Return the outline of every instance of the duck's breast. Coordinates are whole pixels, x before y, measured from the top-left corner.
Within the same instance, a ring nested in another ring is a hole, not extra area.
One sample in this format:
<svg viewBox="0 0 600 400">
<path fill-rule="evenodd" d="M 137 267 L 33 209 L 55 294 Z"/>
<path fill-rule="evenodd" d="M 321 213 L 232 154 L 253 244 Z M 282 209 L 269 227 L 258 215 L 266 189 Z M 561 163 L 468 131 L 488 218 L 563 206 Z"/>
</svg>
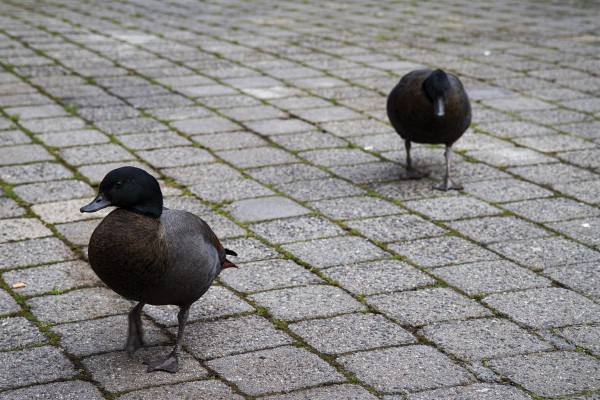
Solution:
<svg viewBox="0 0 600 400">
<path fill-rule="evenodd" d="M 164 232 L 159 219 L 149 217 L 133 212 L 118 208 L 111 212 L 98 226 L 92 234 L 88 250 L 88 255 L 91 267 L 103 282 L 118 294 L 133 300 L 144 301 L 148 291 L 163 279 L 169 267 L 164 239 Z"/>
</svg>

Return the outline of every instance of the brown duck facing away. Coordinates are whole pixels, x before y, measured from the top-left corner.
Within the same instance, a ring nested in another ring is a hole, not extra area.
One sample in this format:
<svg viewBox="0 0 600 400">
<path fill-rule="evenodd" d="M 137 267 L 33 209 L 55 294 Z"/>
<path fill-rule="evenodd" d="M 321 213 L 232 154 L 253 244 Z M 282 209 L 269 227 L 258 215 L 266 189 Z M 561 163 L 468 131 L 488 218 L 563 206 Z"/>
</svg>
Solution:
<svg viewBox="0 0 600 400">
<path fill-rule="evenodd" d="M 421 178 L 426 175 L 415 171 L 412 167 L 410 152 L 411 142 L 431 144 L 444 144 L 446 148 L 445 152 L 446 168 L 444 180 L 441 184 L 433 187 L 444 191 L 452 189 L 461 190 L 463 187 L 451 181 L 450 174 L 450 158 L 452 145 L 460 138 L 470 125 L 471 119 L 471 109 L 468 97 L 458 77 L 439 69 L 435 70 L 424 69 L 413 71 L 405 75 L 389 94 L 387 101 L 387 114 L 392 125 L 400 136 L 405 140 L 407 175 L 408 180 Z"/>
<path fill-rule="evenodd" d="M 204 294 L 222 269 L 236 266 L 225 257 L 236 253 L 223 247 L 215 234 L 203 220 L 189 212 L 164 208 L 162 193 L 156 179 L 142 169 L 131 167 L 122 167 L 109 172 L 100 184 L 98 195 L 91 203 L 81 208 L 81 212 L 94 212 L 109 206 L 118 206 L 100 223 L 91 236 L 88 253 L 91 268 L 107 286 L 125 298 L 139 302 L 129 313 L 129 325 L 126 349 L 130 356 L 144 344 L 141 311 L 145 304 L 162 305 L 172 304 L 180 307 L 178 318 L 179 327 L 175 347 L 168 356 L 154 360 L 143 360 L 148 366 L 148 372 L 159 370 L 174 372 L 179 370 L 179 358 L 184 330 L 188 317 L 190 306 Z"/>
</svg>

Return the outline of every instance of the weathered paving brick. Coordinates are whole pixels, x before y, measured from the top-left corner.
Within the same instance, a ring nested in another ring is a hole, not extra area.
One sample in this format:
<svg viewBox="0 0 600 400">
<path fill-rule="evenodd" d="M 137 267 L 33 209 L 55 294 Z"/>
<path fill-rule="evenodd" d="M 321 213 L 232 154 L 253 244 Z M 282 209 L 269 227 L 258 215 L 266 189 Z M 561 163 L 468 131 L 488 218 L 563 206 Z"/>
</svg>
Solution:
<svg viewBox="0 0 600 400">
<path fill-rule="evenodd" d="M 25 388 L 11 390 L 0 393 L 0 400 L 26 400 L 34 398 L 39 399 L 53 399 L 76 400 L 80 399 L 99 400 L 105 399 L 100 391 L 95 386 L 88 382 L 82 381 L 68 381 L 32 386 Z"/>
<path fill-rule="evenodd" d="M 444 229 L 418 216 L 410 214 L 402 214 L 404 215 L 372 218 L 350 221 L 346 223 L 349 227 L 357 230 L 364 235 L 371 239 L 386 242 L 414 239 L 423 237 L 438 236 L 445 233 Z"/>
<path fill-rule="evenodd" d="M 405 213 L 405 210 L 399 207 L 394 204 L 379 198 L 373 197 L 361 196 L 359 197 L 350 197 L 328 200 L 323 200 L 311 203 L 310 206 L 315 208 L 321 212 L 335 219 L 343 219 L 341 220 L 369 217 L 372 217 Z"/>
<path fill-rule="evenodd" d="M 459 386 L 452 388 L 437 389 L 409 395 L 408 400 L 436 400 L 440 399 L 451 400 L 459 400 L 463 399 L 476 400 L 532 400 L 530 396 L 512 386 L 493 384 L 476 383 L 468 386 Z"/>
<path fill-rule="evenodd" d="M 277 259 L 274 259 L 248 263 L 238 264 L 239 269 L 234 271 L 225 270 L 220 275 L 220 281 L 238 291 L 249 293 L 258 291 L 305 285 L 315 283 L 321 283 L 322 281 L 317 275 L 310 272 L 304 268 L 289 260 Z"/>
<path fill-rule="evenodd" d="M 447 288 L 433 288 L 414 291 L 399 292 L 368 297 L 366 302 L 386 315 L 404 324 L 415 326 L 423 325 L 435 322 L 473 317 L 491 316 L 491 312 L 474 301 Z"/>
<path fill-rule="evenodd" d="M 494 318 L 463 321 L 457 321 L 432 324 L 422 329 L 423 334 L 430 340 L 438 345 L 447 352 L 453 354 L 462 359 L 468 360 L 505 357 L 511 355 L 529 353 L 553 349 L 550 344 L 541 340 L 509 321 Z"/>
<path fill-rule="evenodd" d="M 589 350 L 596 356 L 600 353 L 600 344 L 597 339 L 600 334 L 600 325 L 584 325 L 578 326 L 567 327 L 556 331 L 567 339 L 571 343 Z"/>
<path fill-rule="evenodd" d="M 369 351 L 341 357 L 338 360 L 343 366 L 352 372 L 361 380 L 374 387 L 377 391 L 390 392 L 395 392 L 399 391 L 404 393 L 448 386 L 454 386 L 472 382 L 473 378 L 468 372 L 455 364 L 447 357 L 433 348 L 428 346 L 415 345 L 404 347 Z"/>
<path fill-rule="evenodd" d="M 259 305 L 270 310 L 271 314 L 280 319 L 288 321 L 292 321 L 309 318 L 328 316 L 355 311 L 365 310 L 364 306 L 340 289 L 335 287 L 324 285 L 311 285 L 308 286 L 277 290 L 259 293 L 251 295 L 250 298 Z M 302 307 L 297 307 L 298 304 L 302 304 Z"/>
<path fill-rule="evenodd" d="M 302 241 L 324 237 L 335 236 L 344 234 L 343 230 L 335 224 L 320 216 L 302 216 L 252 224 L 250 229 L 272 243 L 284 243 Z"/>
<path fill-rule="evenodd" d="M 575 352 L 567 352 L 563 351 L 526 355 L 522 355 L 490 361 L 486 363 L 493 369 L 507 376 L 510 380 L 519 384 L 539 396 L 553 397 L 597 390 L 600 388 L 600 364 L 597 359 L 587 355 Z"/>
<path fill-rule="evenodd" d="M 55 158 L 41 146 L 37 144 L 28 144 L 24 145 L 12 146 L 4 147 L 0 147 L 0 165 L 9 165 L 27 163 L 37 161 L 52 160 Z"/>
<path fill-rule="evenodd" d="M 293 342 L 292 338 L 283 332 L 278 330 L 264 318 L 254 315 L 229 318 L 222 320 L 189 324 L 186 330 L 185 348 L 195 356 L 202 359 L 209 359 L 284 345 Z M 176 333 L 176 328 L 171 329 Z"/>
<path fill-rule="evenodd" d="M 72 364 L 57 348 L 50 346 L 45 346 L 41 347 L 36 347 L 18 351 L 6 352 L 0 353 L 0 390 L 12 389 L 33 384 L 50 382 L 55 380 L 69 378 L 75 375 L 76 372 Z"/>
<path fill-rule="evenodd" d="M 592 322 L 598 322 L 600 318 L 600 306 L 588 299 L 574 292 L 560 288 L 541 288 L 502 294 L 494 294 L 483 299 L 485 303 L 520 323 L 532 327 L 543 328 L 578 324 Z"/>
<path fill-rule="evenodd" d="M 60 164 L 47 162 L 38 163 L 0 167 L 0 174 L 3 180 L 9 183 L 15 184 L 22 183 L 38 182 L 68 178 L 72 178 L 73 174 L 69 170 Z"/>
<path fill-rule="evenodd" d="M 521 202 L 504 204 L 503 207 L 519 215 L 537 222 L 549 222 L 570 219 L 577 217 L 590 217 L 599 215 L 600 211 L 584 204 L 579 203 L 573 200 L 565 198 L 548 198 L 546 199 L 529 200 Z"/>
<path fill-rule="evenodd" d="M 52 235 L 52 232 L 37 219 L 31 218 L 18 218 L 16 219 L 4 219 L 0 220 L 0 243 L 43 237 Z"/>
<path fill-rule="evenodd" d="M 63 261 L 74 259 L 75 255 L 63 242 L 56 238 L 41 238 L 0 244 L 0 269 L 10 269 L 18 267 Z"/>
<path fill-rule="evenodd" d="M 327 319 L 319 319 L 295 323 L 288 326 L 292 331 L 303 338 L 313 347 L 319 351 L 330 354 L 345 353 L 373 348 L 415 343 L 416 339 L 408 332 L 399 326 L 380 315 L 366 314 L 349 314 Z"/>
<path fill-rule="evenodd" d="M 503 202 L 525 200 L 534 198 L 551 196 L 552 192 L 539 186 L 523 181 L 515 179 L 497 179 L 495 180 L 489 180 L 467 183 L 464 186 L 466 192 L 475 196 L 491 202 Z"/>
<path fill-rule="evenodd" d="M 5 318 L 0 320 L 0 337 L 2 337 L 2 342 L 0 342 L 0 349 L 5 350 L 19 347 L 23 347 L 34 344 L 47 342 L 46 336 L 42 334 L 34 324 L 23 317 L 18 316 L 16 317 Z"/>
<path fill-rule="evenodd" d="M 13 189 L 18 196 L 25 201 L 32 204 L 69 200 L 76 198 L 82 198 L 94 196 L 95 192 L 89 185 L 84 182 L 77 180 L 62 180 L 58 181 L 54 181 L 35 183 L 16 186 Z"/>
<path fill-rule="evenodd" d="M 419 200 L 405 202 L 404 205 L 433 219 L 440 220 L 448 220 L 477 217 L 500 214 L 501 210 L 479 200 L 464 196 L 456 196 L 456 197 Z"/>
<path fill-rule="evenodd" d="M 350 400 L 376 400 L 377 398 L 362 387 L 356 385 L 344 384 L 345 385 L 340 385 L 321 387 L 312 389 L 300 390 L 292 393 L 270 396 L 263 398 L 266 400 L 300 400 L 309 398 L 315 400 L 326 400 L 336 398 Z"/>
<path fill-rule="evenodd" d="M 566 286 L 574 290 L 596 299 L 600 299 L 600 287 L 596 284 L 600 278 L 600 268 L 598 268 L 598 262 L 594 262 L 590 263 L 585 263 L 549 268 L 545 269 L 544 273 L 548 276 Z"/>
<path fill-rule="evenodd" d="M 314 385 L 344 381 L 344 377 L 332 367 L 315 355 L 304 349 L 285 346 L 272 349 L 231 356 L 209 361 L 207 365 L 236 386 L 243 392 L 253 396 L 273 392 L 288 391 Z"/>
<path fill-rule="evenodd" d="M 529 239 L 535 237 L 551 236 L 552 232 L 543 229 L 521 219 L 510 216 L 508 217 L 491 217 L 449 222 L 448 225 L 462 234 L 480 243 L 489 243 L 501 241 Z"/>
<path fill-rule="evenodd" d="M 243 400 L 242 396 L 233 393 L 232 389 L 223 383 L 217 380 L 204 380 L 200 381 L 195 381 L 146 389 L 130 392 L 116 398 L 120 400 L 143 400 L 151 398 L 158 398 L 166 400 L 176 400 L 184 398 L 198 398 L 220 400 Z"/>
<path fill-rule="evenodd" d="M 246 222 L 253 222 L 281 218 L 291 217 L 306 214 L 312 211 L 285 197 L 278 196 L 276 197 L 266 197 L 255 199 L 243 200 L 232 203 L 225 209 L 231 212 L 232 217 L 238 220 Z"/>
</svg>

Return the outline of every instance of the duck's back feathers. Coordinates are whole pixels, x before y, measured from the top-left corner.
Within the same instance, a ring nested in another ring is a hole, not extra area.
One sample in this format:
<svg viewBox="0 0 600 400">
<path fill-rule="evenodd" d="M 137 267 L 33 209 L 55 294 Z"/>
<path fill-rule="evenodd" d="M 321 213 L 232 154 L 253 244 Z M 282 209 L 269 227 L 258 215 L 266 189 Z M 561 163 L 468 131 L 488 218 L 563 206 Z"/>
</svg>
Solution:
<svg viewBox="0 0 600 400">
<path fill-rule="evenodd" d="M 423 87 L 424 82 L 434 71 L 425 69 L 413 71 L 405 75 L 389 94 L 387 101 L 387 113 L 392 125 L 402 138 L 418 143 L 427 143 L 452 145 L 466 131 L 471 121 L 471 109 L 469 99 L 460 80 L 453 74 L 445 73 L 448 79 L 449 87 L 445 93 L 444 104 L 444 116 L 434 116 L 434 106 L 433 102 L 426 93 Z"/>
</svg>

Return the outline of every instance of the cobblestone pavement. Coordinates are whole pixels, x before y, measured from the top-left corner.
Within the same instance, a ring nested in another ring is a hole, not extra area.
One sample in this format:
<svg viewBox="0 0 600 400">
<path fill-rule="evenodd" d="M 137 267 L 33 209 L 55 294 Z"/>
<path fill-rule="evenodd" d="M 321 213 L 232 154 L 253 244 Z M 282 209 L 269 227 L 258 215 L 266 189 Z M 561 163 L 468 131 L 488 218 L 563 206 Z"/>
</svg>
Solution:
<svg viewBox="0 0 600 400">
<path fill-rule="evenodd" d="M 600 74 L 600 8 L 597 1 L 343 1 L 48 0 L 2 0 L 0 12 L 0 399 L 59 398 L 106 399 L 288 399 L 600 399 L 600 294 L 599 275 L 600 251 Z M 133 305 L 102 286 L 85 262 L 87 238 L 104 214 L 79 214 L 107 170 L 127 164 L 144 167 L 161 179 L 168 207 L 190 210 L 208 221 L 227 246 L 238 251 L 240 270 L 226 270 L 204 298 L 191 308 L 182 372 L 146 374 L 140 357 L 163 351 L 174 342 L 176 314 L 172 307 L 146 307 L 147 347 L 132 361 L 123 354 L 127 311 Z M 443 175 L 443 148 L 418 145 L 413 152 L 417 168 L 431 171 L 427 180 L 400 182 L 405 156 L 402 142 L 386 120 L 385 96 L 404 73 L 423 66 L 444 68 L 460 75 L 474 104 L 474 124 L 455 147 L 454 175 L 466 190 L 447 194 L 430 189 Z"/>
</svg>

